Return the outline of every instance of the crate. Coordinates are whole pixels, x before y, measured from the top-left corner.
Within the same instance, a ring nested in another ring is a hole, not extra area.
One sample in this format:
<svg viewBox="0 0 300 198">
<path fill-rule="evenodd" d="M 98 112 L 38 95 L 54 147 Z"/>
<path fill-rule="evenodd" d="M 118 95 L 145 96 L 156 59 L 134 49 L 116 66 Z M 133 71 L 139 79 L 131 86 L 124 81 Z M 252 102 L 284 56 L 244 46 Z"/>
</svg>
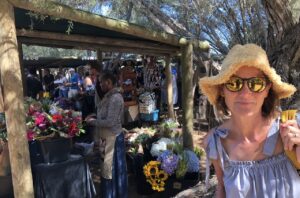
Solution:
<svg viewBox="0 0 300 198">
<path fill-rule="evenodd" d="M 154 121 L 152 122 L 158 121 L 159 115 L 159 110 L 155 110 L 149 114 L 141 113 L 140 114 L 140 119 L 143 121 Z"/>
</svg>

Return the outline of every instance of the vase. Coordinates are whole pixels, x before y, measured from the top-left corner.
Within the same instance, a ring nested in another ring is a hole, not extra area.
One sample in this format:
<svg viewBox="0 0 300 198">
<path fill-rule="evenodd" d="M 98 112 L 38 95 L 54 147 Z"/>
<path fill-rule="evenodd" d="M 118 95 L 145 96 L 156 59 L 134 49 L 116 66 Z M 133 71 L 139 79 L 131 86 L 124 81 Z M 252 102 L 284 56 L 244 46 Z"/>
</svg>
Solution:
<svg viewBox="0 0 300 198">
<path fill-rule="evenodd" d="M 43 140 L 39 141 L 39 143 L 41 148 L 41 152 L 44 163 L 56 163 L 66 161 L 70 158 L 69 157 L 72 147 L 72 139 L 70 138 L 64 138 L 60 137 L 62 138 L 56 138 Z"/>
<path fill-rule="evenodd" d="M 187 174 L 183 177 L 185 178 L 176 178 L 175 174 L 171 176 L 167 179 L 165 187 L 165 191 L 160 192 L 161 196 L 164 197 L 168 198 L 169 197 L 173 197 L 180 192 L 187 189 L 192 187 L 196 185 L 199 181 L 200 177 L 199 178 L 199 173 L 185 173 Z"/>
<path fill-rule="evenodd" d="M 42 156 L 42 153 L 40 145 L 38 141 L 36 140 L 30 140 L 32 141 L 28 141 L 30 156 L 31 165 L 33 165 L 33 166 L 44 162 L 44 160 Z"/>
</svg>

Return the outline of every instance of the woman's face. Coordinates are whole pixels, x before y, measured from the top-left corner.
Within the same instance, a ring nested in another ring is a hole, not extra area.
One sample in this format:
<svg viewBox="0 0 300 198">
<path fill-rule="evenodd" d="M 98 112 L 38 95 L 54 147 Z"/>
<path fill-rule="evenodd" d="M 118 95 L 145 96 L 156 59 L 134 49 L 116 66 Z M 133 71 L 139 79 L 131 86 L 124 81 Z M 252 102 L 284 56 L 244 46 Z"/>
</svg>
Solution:
<svg viewBox="0 0 300 198">
<path fill-rule="evenodd" d="M 112 89 L 113 88 L 111 80 L 106 80 L 102 79 L 100 80 L 100 84 L 101 90 L 105 93 L 106 93 Z"/>
<path fill-rule="evenodd" d="M 270 87 L 271 87 L 271 83 L 267 83 L 265 89 L 259 92 L 254 92 L 250 90 L 247 84 L 246 80 L 244 80 L 241 90 L 235 92 L 231 91 L 223 85 L 222 90 L 225 100 L 225 102 L 233 117 L 234 116 L 245 116 L 262 115 L 262 106 L 265 99 L 268 95 Z M 265 78 L 264 74 L 261 70 L 251 67 L 244 66 L 239 69 L 233 76 L 238 78 L 245 79 L 253 78 L 254 77 L 258 77 Z"/>
</svg>

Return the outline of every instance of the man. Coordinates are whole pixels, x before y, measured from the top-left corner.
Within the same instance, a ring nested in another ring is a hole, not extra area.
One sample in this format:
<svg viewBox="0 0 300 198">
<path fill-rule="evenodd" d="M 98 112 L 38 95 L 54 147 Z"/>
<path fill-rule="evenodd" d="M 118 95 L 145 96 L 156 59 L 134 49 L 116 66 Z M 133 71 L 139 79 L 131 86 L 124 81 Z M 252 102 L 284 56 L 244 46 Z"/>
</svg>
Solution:
<svg viewBox="0 0 300 198">
<path fill-rule="evenodd" d="M 35 99 L 36 99 L 40 98 L 42 95 L 43 89 L 41 81 L 38 78 L 36 73 L 36 69 L 31 68 L 29 71 L 29 74 L 28 74 L 26 79 L 27 93 L 26 95 Z"/>
<path fill-rule="evenodd" d="M 80 82 L 80 77 L 78 73 L 76 73 L 74 68 L 73 68 L 69 69 L 69 71 L 71 76 L 70 77 L 70 81 L 67 85 L 69 86 L 68 98 L 72 98 L 76 96 L 78 94 L 80 87 L 79 88 Z"/>
<path fill-rule="evenodd" d="M 44 83 L 45 87 L 45 91 L 49 92 L 52 96 L 53 95 L 54 87 L 54 76 L 51 74 L 49 69 L 48 68 L 44 70 L 45 74 L 43 78 Z"/>
</svg>

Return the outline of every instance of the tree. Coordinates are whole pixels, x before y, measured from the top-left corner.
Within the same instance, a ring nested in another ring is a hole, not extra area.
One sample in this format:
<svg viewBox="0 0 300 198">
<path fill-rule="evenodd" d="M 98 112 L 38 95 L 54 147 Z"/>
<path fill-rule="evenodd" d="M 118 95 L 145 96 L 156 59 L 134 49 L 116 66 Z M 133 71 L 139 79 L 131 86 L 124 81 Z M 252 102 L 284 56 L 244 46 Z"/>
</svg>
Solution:
<svg viewBox="0 0 300 198">
<path fill-rule="evenodd" d="M 270 62 L 271 64 L 281 76 L 284 81 L 291 83 L 298 87 L 298 91 L 292 99 L 285 100 L 283 104 L 284 108 L 287 108 L 291 106 L 295 103 L 300 103 L 300 93 L 299 95 L 300 84 L 298 83 L 299 79 L 300 69 L 300 28 L 299 17 L 298 19 L 294 17 L 290 8 L 287 0 L 263 0 L 262 2 L 265 9 L 268 15 L 268 36 L 267 51 L 270 58 Z M 297 12 L 294 12 L 294 16 L 299 16 Z M 292 5 L 296 6 L 296 1 Z"/>
</svg>

